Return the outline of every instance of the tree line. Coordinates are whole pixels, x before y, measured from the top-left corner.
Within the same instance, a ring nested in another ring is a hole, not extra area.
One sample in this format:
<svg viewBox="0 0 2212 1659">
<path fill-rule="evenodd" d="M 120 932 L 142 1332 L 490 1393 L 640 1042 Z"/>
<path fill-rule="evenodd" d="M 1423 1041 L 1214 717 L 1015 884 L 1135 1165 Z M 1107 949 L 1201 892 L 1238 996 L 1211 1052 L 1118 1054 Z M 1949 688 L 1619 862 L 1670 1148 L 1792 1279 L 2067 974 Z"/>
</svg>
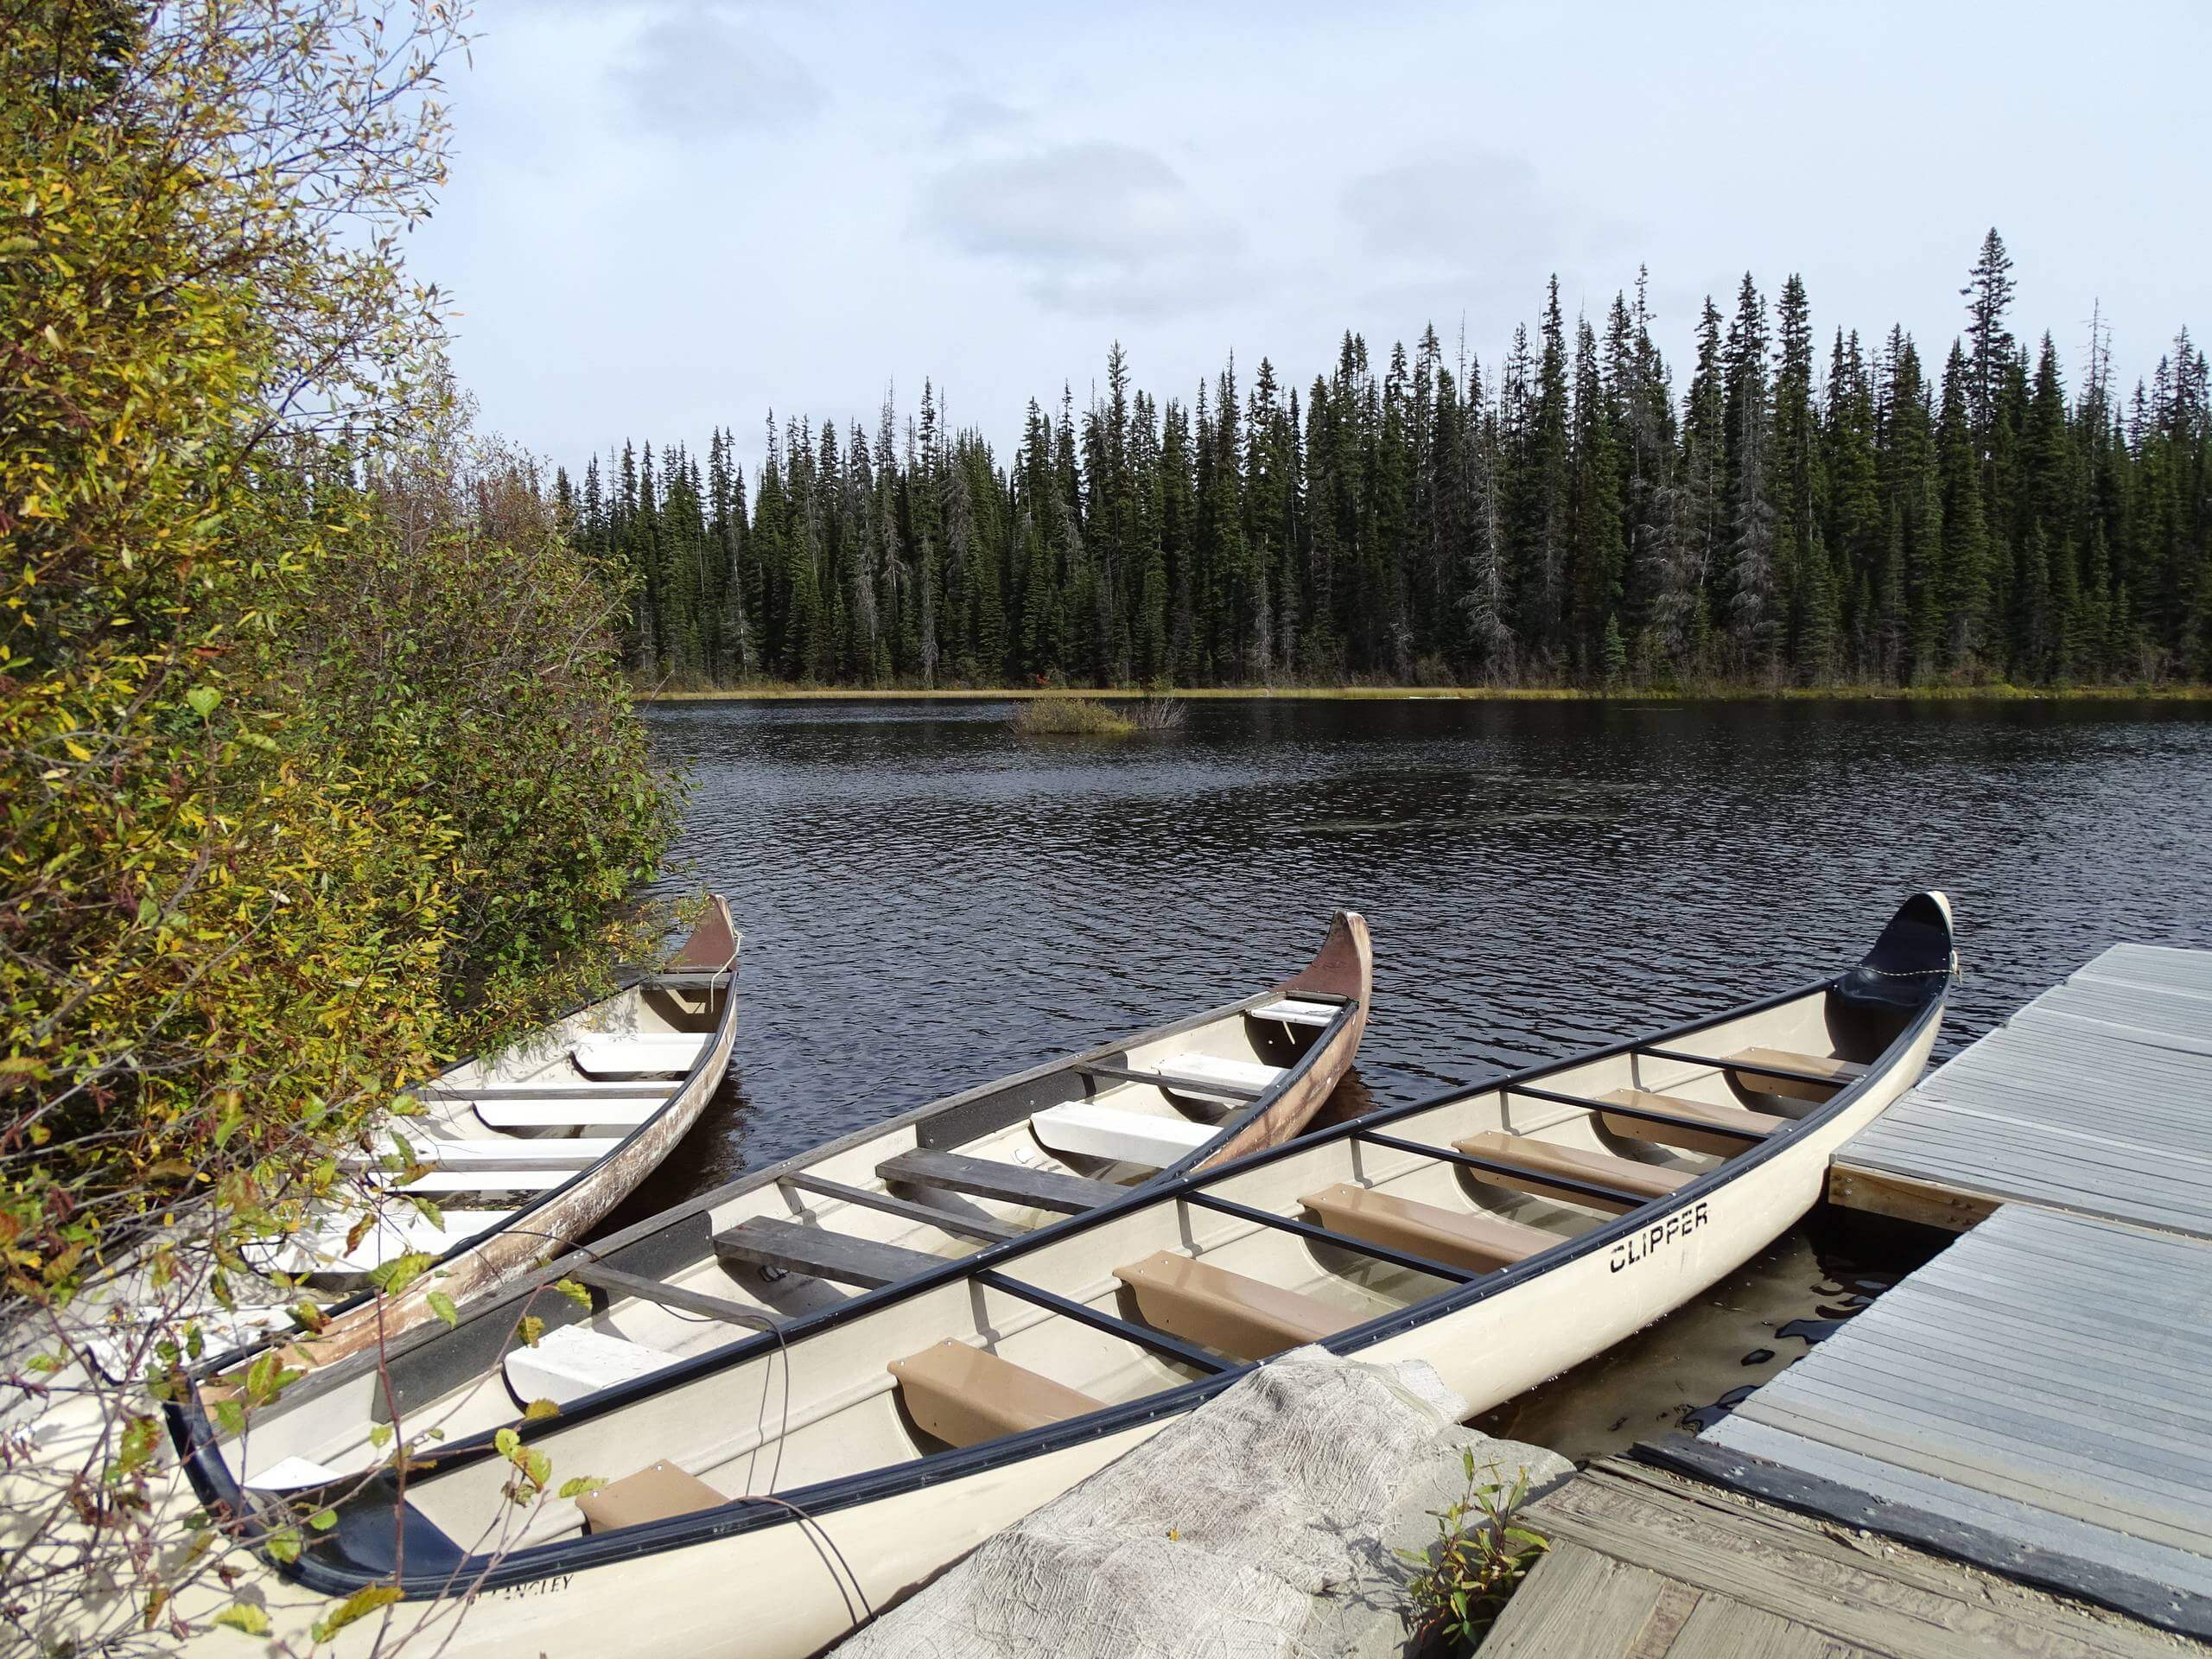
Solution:
<svg viewBox="0 0 2212 1659">
<path fill-rule="evenodd" d="M 1564 316 L 1554 277 L 1534 332 L 1522 327 L 1494 372 L 1427 330 L 1379 367 L 1356 334 L 1301 396 L 1263 359 L 1247 383 L 1233 360 L 1186 403 L 1137 391 L 1118 344 L 1088 405 L 1030 404 L 1020 447 L 1004 465 L 980 431 L 950 426 L 931 385 L 906 420 L 887 397 L 876 429 L 771 418 L 750 487 L 732 433 L 715 430 L 705 451 L 629 443 L 554 486 L 576 539 L 635 584 L 626 651 L 632 672 L 652 683 L 2057 683 L 2212 677 L 2212 429 L 2205 353 L 2182 331 L 2147 384 L 2117 389 L 2101 321 L 2073 388 L 2049 333 L 2031 349 L 2012 332 L 2012 261 L 1992 229 L 1962 289 L 1967 326 L 1935 368 L 1904 329 L 1817 339 L 1804 283 L 1793 275 L 1772 305 L 1747 274 L 1729 314 L 1706 300 L 1685 391 L 1654 343 L 1644 278 L 1599 321 Z"/>
</svg>

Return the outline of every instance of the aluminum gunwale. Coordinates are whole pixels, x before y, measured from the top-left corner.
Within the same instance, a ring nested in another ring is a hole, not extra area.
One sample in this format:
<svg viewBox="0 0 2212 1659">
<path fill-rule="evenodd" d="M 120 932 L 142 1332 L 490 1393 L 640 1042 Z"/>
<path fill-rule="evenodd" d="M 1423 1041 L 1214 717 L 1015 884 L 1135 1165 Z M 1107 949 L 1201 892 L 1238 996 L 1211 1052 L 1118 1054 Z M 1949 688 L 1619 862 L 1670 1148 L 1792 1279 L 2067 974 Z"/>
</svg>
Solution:
<svg viewBox="0 0 2212 1659">
<path fill-rule="evenodd" d="M 486 1589 L 532 1581 L 558 1572 L 589 1569 L 681 1546 L 741 1534 L 968 1477 L 1012 1462 L 1120 1433 L 1192 1408 L 1255 1369 L 1247 1363 L 1075 1420 L 904 1464 L 837 1478 L 768 1500 L 753 1499 L 608 1534 L 534 1545 L 485 1565 L 474 1556 L 452 1572 L 404 1575 L 397 1586 L 407 1599 L 434 1598 L 464 1580 Z M 1346 1356 L 1502 1294 L 1558 1266 L 1615 1244 L 1658 1216 L 1709 1197 L 1853 1106 L 1943 1014 L 1949 983 L 1947 974 L 1861 1077 L 1780 1133 L 1699 1176 L 1681 1187 L 1504 1268 L 1325 1338 L 1321 1346 Z M 867 1293 L 772 1333 L 748 1338 L 599 1394 L 558 1419 L 517 1426 L 524 1438 L 620 1408 L 641 1395 L 737 1363 L 886 1305 L 993 1268 L 1033 1241 L 1022 1238 L 947 1262 L 944 1269 Z M 1596 1060 L 1631 1054 L 1713 1026 L 1840 988 L 1849 975 L 1838 973 L 1644 1035 L 1450 1090 L 1257 1152 L 1178 1183 L 1193 1188 L 1373 1127 Z M 213 1434 L 195 1396 L 165 1408 L 188 1472 L 202 1499 L 242 1511 L 240 1487 L 215 1449 Z M 308 1553 L 275 1570 L 308 1588 L 338 1596 L 389 1579 Z M 1052 1228 L 1055 1242 L 1152 1204 L 1177 1201 L 1180 1192 L 1141 1189 Z M 432 1467 L 496 1454 L 486 1434 L 418 1460 Z"/>
</svg>

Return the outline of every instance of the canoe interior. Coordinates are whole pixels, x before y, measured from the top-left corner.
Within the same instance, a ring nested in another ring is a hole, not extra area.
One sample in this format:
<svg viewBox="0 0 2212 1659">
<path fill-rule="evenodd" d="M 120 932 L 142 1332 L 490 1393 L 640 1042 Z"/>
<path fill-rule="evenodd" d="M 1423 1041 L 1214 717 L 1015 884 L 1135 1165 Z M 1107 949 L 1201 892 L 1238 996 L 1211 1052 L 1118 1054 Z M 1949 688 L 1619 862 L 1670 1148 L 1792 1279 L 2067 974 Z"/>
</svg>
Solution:
<svg viewBox="0 0 2212 1659">
<path fill-rule="evenodd" d="M 1313 1220 L 1300 1199 L 1341 1184 L 1453 1215 L 1514 1224 L 1557 1248 L 1613 1221 L 1626 1205 L 1503 1185 L 1451 1159 L 1375 1142 L 1354 1123 L 1214 1177 L 1001 1255 L 1006 1279 L 1122 1323 L 1105 1331 L 985 1278 L 955 1277 L 800 1327 L 787 1342 L 733 1351 L 730 1325 L 647 1303 L 627 1301 L 583 1321 L 598 1333 L 701 1363 L 673 1379 L 597 1397 L 532 1433 L 557 1476 L 617 1479 L 665 1459 L 731 1499 L 812 1487 L 919 1463 L 952 1449 L 919 1427 L 887 1364 L 952 1338 L 1112 1408 L 1142 1400 L 1258 1357 L 1211 1344 L 1203 1320 L 1177 1332 L 1195 1362 L 1146 1343 L 1173 1323 L 1147 1309 L 1125 1270 L 1163 1252 L 1293 1295 L 1301 1317 L 1345 1332 L 1482 1279 L 1464 1268 L 1440 1273 L 1212 1208 L 1205 1200 L 1243 1206 L 1283 1220 Z M 1590 1101 L 1623 1089 L 1757 1118 L 1770 1139 L 1783 1138 L 1820 1103 L 1757 1087 L 1761 1079 L 1723 1064 L 1621 1052 L 1603 1053 L 1385 1117 L 1387 1136 L 1440 1151 L 1478 1135 L 1624 1162 L 1623 1176 L 1696 1179 L 1730 1158 L 1618 1131 L 1624 1118 L 1519 1092 L 1522 1086 Z M 1719 1058 L 1756 1049 L 1872 1067 L 1916 1023 L 1926 997 L 1872 1004 L 1828 986 L 1671 1036 L 1669 1047 Z M 502 1496 L 512 1471 L 502 1459 L 467 1454 L 413 1475 L 406 1493 L 417 1521 L 467 1552 L 556 1545 L 585 1531 L 578 1505 L 559 1498 L 518 1509 Z M 368 1465 L 365 1426 L 379 1411 L 373 1377 L 357 1378 L 315 1411 L 274 1415 L 224 1452 L 243 1482 L 289 1456 L 356 1471 Z M 518 1404 L 496 1371 L 407 1414 L 408 1434 L 442 1429 L 447 1446 L 512 1421 Z M 712 1254 L 671 1274 L 671 1283 L 728 1298 L 749 1288 Z M 785 1294 L 813 1307 L 846 1299 L 815 1283 Z M 822 1167 L 859 1177 L 873 1145 Z M 914 1239 L 894 1218 L 868 1217 L 886 1238 Z M 695 1219 L 708 1232 L 728 1219 L 709 1211 Z M 391 1513 L 389 1493 L 356 1499 Z M 977 1102 L 976 1122 L 1003 1108 Z"/>
</svg>

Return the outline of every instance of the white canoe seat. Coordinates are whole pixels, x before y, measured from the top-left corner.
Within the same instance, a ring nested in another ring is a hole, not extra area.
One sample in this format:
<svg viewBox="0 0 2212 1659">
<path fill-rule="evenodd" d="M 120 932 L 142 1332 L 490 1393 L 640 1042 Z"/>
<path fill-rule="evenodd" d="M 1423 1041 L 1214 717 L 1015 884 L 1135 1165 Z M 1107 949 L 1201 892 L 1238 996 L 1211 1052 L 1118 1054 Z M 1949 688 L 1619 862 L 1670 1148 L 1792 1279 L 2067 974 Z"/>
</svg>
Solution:
<svg viewBox="0 0 2212 1659">
<path fill-rule="evenodd" d="M 328 1485 L 346 1478 L 340 1471 L 302 1456 L 288 1456 L 268 1468 L 247 1478 L 242 1484 L 251 1489 L 274 1491 L 287 1491 Z"/>
<path fill-rule="evenodd" d="M 1340 1010 L 1336 1005 L 1306 1001 L 1293 998 L 1285 998 L 1248 1010 L 1249 1017 L 1300 1026 L 1319 1027 L 1327 1026 Z"/>
<path fill-rule="evenodd" d="M 576 1137 L 529 1139 L 503 1136 L 486 1140 L 410 1138 L 409 1143 L 416 1162 L 436 1168 L 507 1167 L 511 1168 L 581 1169 L 597 1162 L 621 1145 L 617 1137 Z M 356 1163 L 373 1165 L 391 1154 L 390 1147 L 353 1154 Z"/>
<path fill-rule="evenodd" d="M 1238 1060 L 1198 1053 L 1176 1054 L 1150 1069 L 1166 1087 L 1178 1093 L 1242 1103 L 1273 1087 L 1287 1069 L 1255 1061 Z"/>
<path fill-rule="evenodd" d="M 948 1338 L 917 1353 L 889 1363 L 888 1370 L 897 1380 L 900 1399 L 912 1421 L 931 1435 L 957 1448 L 1065 1421 L 1103 1408 L 1102 1402 L 990 1352 Z"/>
<path fill-rule="evenodd" d="M 1165 1168 L 1214 1138 L 1216 1128 L 1185 1119 L 1129 1111 L 1085 1101 L 1065 1103 L 1033 1115 L 1028 1122 L 1039 1142 L 1052 1151 Z"/>
<path fill-rule="evenodd" d="M 429 1194 L 449 1192 L 543 1192 L 563 1185 L 576 1177 L 578 1171 L 557 1169 L 527 1169 L 471 1166 L 429 1171 L 415 1180 L 387 1189 L 397 1192 Z"/>
<path fill-rule="evenodd" d="M 647 1122 L 668 1103 L 665 1096 L 572 1099 L 552 1096 L 533 1099 L 475 1099 L 468 1102 L 477 1118 L 487 1127 L 502 1130 L 531 1128 L 634 1127 Z"/>
<path fill-rule="evenodd" d="M 508 1352 L 502 1365 L 508 1387 L 520 1405 L 543 1398 L 563 1406 L 594 1392 L 650 1375 L 677 1362 L 678 1357 L 580 1325 L 563 1326 L 544 1335 L 535 1347 L 518 1347 Z"/>
<path fill-rule="evenodd" d="M 352 1222 L 343 1220 L 318 1226 L 314 1231 L 296 1234 L 283 1243 L 271 1264 L 280 1270 L 298 1273 L 365 1273 L 383 1262 L 413 1252 L 441 1256 L 458 1244 L 507 1220 L 511 1210 L 442 1210 L 442 1227 L 404 1206 L 394 1205 L 349 1251 L 346 1245 Z"/>
<path fill-rule="evenodd" d="M 571 1055 L 576 1068 L 593 1077 L 609 1077 L 671 1075 L 688 1072 L 712 1040 L 709 1035 L 686 1033 L 588 1033 L 580 1037 Z"/>
</svg>

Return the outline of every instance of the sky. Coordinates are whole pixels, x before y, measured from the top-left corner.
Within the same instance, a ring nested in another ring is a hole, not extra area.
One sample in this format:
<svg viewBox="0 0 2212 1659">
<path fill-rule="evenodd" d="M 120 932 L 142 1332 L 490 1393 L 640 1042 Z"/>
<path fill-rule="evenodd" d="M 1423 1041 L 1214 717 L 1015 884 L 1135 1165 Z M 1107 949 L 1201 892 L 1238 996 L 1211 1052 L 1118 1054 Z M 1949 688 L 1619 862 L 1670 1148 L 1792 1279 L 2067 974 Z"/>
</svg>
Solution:
<svg viewBox="0 0 2212 1659">
<path fill-rule="evenodd" d="M 1818 333 L 1904 325 L 1938 362 L 1962 321 L 1959 291 L 1986 230 L 1999 227 L 2016 260 L 2018 334 L 2053 333 L 2074 384 L 2100 307 L 2122 377 L 2146 374 L 2179 326 L 2212 332 L 2212 101 L 2203 92 L 2212 7 L 2142 3 L 1671 3 L 1132 5 L 842 4 L 829 0 L 479 0 L 469 60 L 449 67 L 454 170 L 436 215 L 410 238 L 410 268 L 450 296 L 456 366 L 490 428 L 569 467 L 626 439 L 702 444 L 715 425 L 733 427 L 749 461 L 769 413 L 874 424 L 887 388 L 911 411 L 927 376 L 962 424 L 1011 449 L 1030 398 L 1086 402 L 1117 339 L 1140 387 L 1186 398 L 1234 353 L 1245 379 L 1263 355 L 1295 386 L 1329 367 L 1344 330 L 1363 334 L 1378 364 L 1428 323 L 1490 369 L 1557 273 L 1565 307 L 1595 321 L 1646 265 L 1658 335 L 1682 389 L 1691 332 L 1706 294 L 1728 309 L 1746 270 L 1771 300 L 1791 271 L 1805 279 Z"/>
</svg>

